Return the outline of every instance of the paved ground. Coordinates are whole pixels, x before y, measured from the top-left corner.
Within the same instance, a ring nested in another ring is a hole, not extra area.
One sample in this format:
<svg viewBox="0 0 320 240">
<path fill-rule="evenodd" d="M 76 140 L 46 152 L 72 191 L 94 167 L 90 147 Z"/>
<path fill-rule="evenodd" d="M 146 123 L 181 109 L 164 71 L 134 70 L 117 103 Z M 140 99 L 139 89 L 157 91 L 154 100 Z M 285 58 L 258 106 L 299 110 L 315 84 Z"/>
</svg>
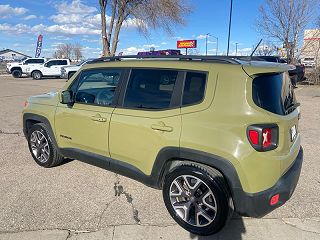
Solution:
<svg viewBox="0 0 320 240">
<path fill-rule="evenodd" d="M 37 81 L 26 78 L 16 80 L 8 76 L 0 76 L 0 233 L 0 239 L 154 239 L 286 239 L 320 239 L 320 147 L 319 143 L 320 129 L 320 87 L 305 87 L 297 88 L 297 96 L 302 105 L 302 116 L 300 128 L 303 134 L 303 144 L 305 152 L 305 159 L 299 183 L 292 199 L 283 206 L 262 219 L 240 218 L 235 216 L 227 227 L 218 235 L 204 238 L 191 235 L 175 224 L 165 209 L 160 191 L 154 190 L 132 180 L 78 161 L 72 161 L 58 167 L 50 169 L 41 168 L 36 165 L 28 151 L 26 141 L 22 133 L 21 111 L 25 100 L 28 96 L 59 89 L 64 84 L 63 80 L 52 79 Z"/>
</svg>

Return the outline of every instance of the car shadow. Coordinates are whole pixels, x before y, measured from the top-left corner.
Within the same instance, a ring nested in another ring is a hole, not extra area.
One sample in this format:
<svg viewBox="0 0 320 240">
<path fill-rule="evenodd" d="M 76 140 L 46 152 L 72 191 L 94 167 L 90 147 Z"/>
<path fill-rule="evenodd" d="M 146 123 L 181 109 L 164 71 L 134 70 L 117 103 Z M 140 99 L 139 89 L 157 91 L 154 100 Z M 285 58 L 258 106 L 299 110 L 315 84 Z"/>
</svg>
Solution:
<svg viewBox="0 0 320 240">
<path fill-rule="evenodd" d="M 246 233 L 246 229 L 244 223 L 243 218 L 235 214 L 233 217 L 221 231 L 216 234 L 208 236 L 200 236 L 192 234 L 190 234 L 190 238 L 192 239 L 199 240 L 241 240 L 244 233 Z"/>
<path fill-rule="evenodd" d="M 61 166 L 69 163 L 75 160 L 70 158 L 66 158 L 58 165 L 56 166 Z"/>
</svg>

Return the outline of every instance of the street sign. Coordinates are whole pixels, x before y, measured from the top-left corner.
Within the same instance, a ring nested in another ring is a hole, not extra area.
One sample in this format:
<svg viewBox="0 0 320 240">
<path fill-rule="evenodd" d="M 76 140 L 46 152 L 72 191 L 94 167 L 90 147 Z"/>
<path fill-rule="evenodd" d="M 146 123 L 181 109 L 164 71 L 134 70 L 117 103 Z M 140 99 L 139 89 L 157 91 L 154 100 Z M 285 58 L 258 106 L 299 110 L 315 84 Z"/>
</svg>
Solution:
<svg viewBox="0 0 320 240">
<path fill-rule="evenodd" d="M 197 40 L 181 40 L 177 41 L 177 48 L 196 48 L 197 46 Z"/>
</svg>

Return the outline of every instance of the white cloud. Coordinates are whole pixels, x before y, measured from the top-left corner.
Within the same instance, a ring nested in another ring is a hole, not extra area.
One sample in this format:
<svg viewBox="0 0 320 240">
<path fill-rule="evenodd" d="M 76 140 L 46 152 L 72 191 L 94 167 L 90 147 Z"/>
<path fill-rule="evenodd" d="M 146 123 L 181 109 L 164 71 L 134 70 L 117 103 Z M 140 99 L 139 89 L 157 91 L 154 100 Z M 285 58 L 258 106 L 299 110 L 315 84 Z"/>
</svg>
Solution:
<svg viewBox="0 0 320 240">
<path fill-rule="evenodd" d="M 89 42 L 92 43 L 96 43 L 100 42 L 100 39 L 94 39 L 82 38 L 81 41 Z"/>
<path fill-rule="evenodd" d="M 35 15 L 29 15 L 25 17 L 22 19 L 27 20 L 36 19 L 38 17 Z"/>
<path fill-rule="evenodd" d="M 208 36 L 206 35 L 201 34 L 195 38 L 197 38 L 197 39 L 201 40 L 206 38 Z"/>
<path fill-rule="evenodd" d="M 143 45 L 143 47 L 148 48 L 156 48 L 161 47 L 159 45 L 151 44 L 145 44 L 147 45 Z"/>
<path fill-rule="evenodd" d="M 20 24 L 14 25 L 15 26 L 5 23 L 4 24 L 0 24 L 0 31 L 2 32 L 6 32 L 12 34 L 18 34 L 29 33 L 30 31 L 30 26 L 24 24 Z"/>
<path fill-rule="evenodd" d="M 60 35 L 54 35 L 56 36 L 51 36 L 50 39 L 55 40 L 64 41 L 68 41 L 72 39 L 69 37 L 64 36 Z"/>
<path fill-rule="evenodd" d="M 72 14 L 84 14 L 86 15 L 97 11 L 98 10 L 94 7 L 91 7 L 82 3 L 81 0 L 73 0 L 70 5 L 66 2 L 63 2 L 59 4 L 56 4 L 55 6 L 59 13 L 67 15 Z"/>
<path fill-rule="evenodd" d="M 0 25 L 0 30 L 5 33 L 14 34 L 25 34 L 32 33 L 36 34 L 43 33 L 50 33 L 62 35 L 101 35 L 101 18 L 96 7 L 92 7 L 84 4 L 81 0 L 74 0 L 70 3 L 64 2 L 55 5 L 57 13 L 48 18 L 55 23 L 50 25 L 38 24 L 33 26 L 22 24 L 12 25 L 5 23 Z M 0 5 L 0 18 L 3 16 L 7 16 L 14 13 L 17 14 L 23 14 L 28 10 L 23 8 L 12 8 L 8 5 Z M 125 21 L 123 28 L 135 28 L 141 23 L 136 18 L 130 18 Z M 37 17 L 34 15 L 30 15 L 23 18 L 27 20 Z M 106 15 L 107 26 L 110 21 L 110 17 Z M 6 13 L 6 15 L 2 14 Z"/>
<path fill-rule="evenodd" d="M 174 36 L 176 37 L 172 37 L 172 39 L 181 40 L 185 38 L 178 36 Z"/>
<path fill-rule="evenodd" d="M 210 44 L 216 44 L 217 42 L 216 41 L 212 41 L 208 40 L 207 43 Z"/>
<path fill-rule="evenodd" d="M 21 7 L 20 8 L 18 7 L 15 8 L 10 6 L 11 5 L 0 5 L 0 18 L 7 18 L 12 16 L 13 15 L 21 15 L 25 14 L 28 10 L 28 9 Z"/>
<path fill-rule="evenodd" d="M 161 45 L 167 45 L 169 43 L 165 42 L 161 42 Z"/>
<path fill-rule="evenodd" d="M 49 19 L 53 21 L 56 25 L 48 26 L 48 32 L 54 32 L 55 29 L 57 33 L 72 34 L 86 34 L 90 35 L 95 34 L 101 34 L 101 17 L 100 13 L 98 13 L 96 8 L 83 4 L 81 0 L 74 0 L 69 4 L 64 2 L 54 6 L 57 10 L 57 14 L 50 16 Z M 129 28 L 133 27 L 137 27 L 140 23 L 138 19 L 133 18 L 129 18 L 124 22 L 123 26 Z M 110 16 L 106 16 L 107 27 L 109 25 L 111 18 Z"/>
<path fill-rule="evenodd" d="M 118 52 L 123 52 L 123 55 L 137 55 L 138 52 L 147 51 L 145 48 L 136 47 L 132 46 L 133 47 L 124 48 L 126 49 L 122 49 Z"/>
<path fill-rule="evenodd" d="M 252 48 L 241 48 L 243 49 L 238 49 L 236 54 L 235 48 L 233 51 L 233 52 L 230 53 L 231 57 L 232 55 L 243 56 L 247 56 L 251 54 L 252 50 Z"/>
</svg>

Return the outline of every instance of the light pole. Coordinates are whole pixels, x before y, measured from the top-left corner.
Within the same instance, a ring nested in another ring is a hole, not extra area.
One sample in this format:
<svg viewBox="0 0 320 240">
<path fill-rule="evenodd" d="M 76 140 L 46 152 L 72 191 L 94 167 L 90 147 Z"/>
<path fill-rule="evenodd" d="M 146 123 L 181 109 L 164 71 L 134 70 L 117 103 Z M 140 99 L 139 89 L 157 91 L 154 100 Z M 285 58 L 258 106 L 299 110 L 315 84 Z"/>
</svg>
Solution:
<svg viewBox="0 0 320 240">
<path fill-rule="evenodd" d="M 228 40 L 227 53 L 227 57 L 229 54 L 230 39 L 231 27 L 232 13 L 233 4 L 233 0 L 231 0 L 230 12 L 229 21 L 229 27 Z"/>
<path fill-rule="evenodd" d="M 211 33 L 207 33 L 206 36 L 206 55 L 207 57 L 208 49 L 208 37 L 212 37 L 216 39 L 216 57 L 218 54 L 218 37 L 216 37 L 212 35 L 209 34 Z"/>
<path fill-rule="evenodd" d="M 235 55 L 237 56 L 238 47 L 238 43 L 236 41 L 235 45 L 236 43 L 236 54 Z"/>
<path fill-rule="evenodd" d="M 208 32 L 206 35 L 206 55 L 207 57 L 208 47 L 208 38 L 210 35 Z"/>
<path fill-rule="evenodd" d="M 212 36 L 212 35 L 210 36 L 216 39 L 216 57 L 218 54 L 218 37 Z"/>
</svg>

